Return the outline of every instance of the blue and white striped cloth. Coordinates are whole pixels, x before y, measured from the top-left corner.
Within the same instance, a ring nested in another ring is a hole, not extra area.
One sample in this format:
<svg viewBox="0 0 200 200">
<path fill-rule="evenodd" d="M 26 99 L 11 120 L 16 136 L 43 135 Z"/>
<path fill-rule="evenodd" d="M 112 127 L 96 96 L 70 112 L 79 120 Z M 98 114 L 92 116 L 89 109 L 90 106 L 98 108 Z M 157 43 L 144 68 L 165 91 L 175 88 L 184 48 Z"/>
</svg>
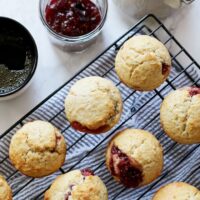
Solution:
<svg viewBox="0 0 200 200">
<path fill-rule="evenodd" d="M 175 88 L 189 85 L 193 85 L 193 80 L 200 83 L 196 64 L 192 62 L 190 58 L 183 52 L 179 54 L 173 61 L 173 69 L 169 79 L 170 83 L 166 82 L 159 88 L 155 91 L 142 93 L 131 90 L 120 82 L 113 68 L 116 54 L 115 46 L 112 46 L 111 48 L 79 74 L 48 100 L 25 119 L 22 123 L 37 119 L 45 120 L 49 121 L 61 130 L 67 142 L 68 149 L 65 163 L 61 169 L 66 172 L 70 170 L 82 168 L 90 168 L 94 170 L 96 174 L 100 176 L 108 188 L 109 196 L 109 200 L 117 199 L 118 200 L 151 200 L 152 196 L 162 185 L 175 181 L 184 181 L 200 188 L 200 149 L 199 145 L 181 145 L 174 142 L 164 134 L 160 125 L 159 118 L 159 110 L 162 99 L 167 93 Z M 127 189 L 115 182 L 108 172 L 105 165 L 105 150 L 108 142 L 118 130 L 122 129 L 131 127 L 149 130 L 160 140 L 164 150 L 164 167 L 162 175 L 150 185 L 136 189 Z M 64 100 L 71 86 L 82 77 L 95 76 L 102 76 L 113 81 L 117 86 L 121 92 L 124 103 L 123 114 L 120 121 L 115 128 L 105 134 L 97 135 L 84 134 L 77 132 L 70 127 L 64 112 Z M 43 193 L 50 185 L 57 175 L 62 174 L 61 171 L 47 177 L 36 179 L 24 176 L 13 167 L 8 158 L 8 151 L 10 139 L 15 132 L 21 125 L 19 124 L 11 131 L 0 140 L 0 173 L 4 175 L 7 179 L 12 188 L 14 196 L 14 200 L 22 200 L 43 199 Z M 188 66 L 186 73 L 182 71 L 181 67 L 185 68 Z M 178 54 L 172 50 L 172 56 Z M 128 36 L 117 43 L 122 43 Z"/>
</svg>

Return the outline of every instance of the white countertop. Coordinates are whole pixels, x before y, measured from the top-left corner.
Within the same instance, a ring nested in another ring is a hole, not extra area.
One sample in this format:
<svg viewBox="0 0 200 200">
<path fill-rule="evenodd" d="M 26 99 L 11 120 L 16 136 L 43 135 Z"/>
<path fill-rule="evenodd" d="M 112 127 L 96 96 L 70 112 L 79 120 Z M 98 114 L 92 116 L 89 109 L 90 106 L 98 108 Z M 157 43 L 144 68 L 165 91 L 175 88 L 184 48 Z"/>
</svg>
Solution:
<svg viewBox="0 0 200 200">
<path fill-rule="evenodd" d="M 22 95 L 14 99 L 3 102 L 0 102 L 0 134 L 2 133 L 20 118 L 35 106 L 47 96 L 65 82 L 103 50 L 113 42 L 126 31 L 136 23 L 137 19 L 128 18 L 121 15 L 111 0 L 109 0 L 109 9 L 108 18 L 102 33 L 100 37 L 98 38 L 97 43 L 90 47 L 84 52 L 80 54 L 69 54 L 58 49 L 51 44 L 47 36 L 48 34 L 39 19 L 38 4 L 39 0 L 33 0 L 29 1 L 25 0 L 14 0 L 10 1 L 6 0 L 0 0 L 0 15 L 10 17 L 17 20 L 27 27 L 31 32 L 37 44 L 39 55 L 38 67 L 35 76 L 31 85 Z M 199 21 L 200 17 L 200 1 L 196 0 L 193 4 L 178 11 L 175 15 L 164 21 L 164 23 L 173 33 L 180 42 L 190 53 L 194 57 L 199 64 L 200 62 L 200 58 L 199 54 L 200 50 L 200 25 Z"/>
</svg>

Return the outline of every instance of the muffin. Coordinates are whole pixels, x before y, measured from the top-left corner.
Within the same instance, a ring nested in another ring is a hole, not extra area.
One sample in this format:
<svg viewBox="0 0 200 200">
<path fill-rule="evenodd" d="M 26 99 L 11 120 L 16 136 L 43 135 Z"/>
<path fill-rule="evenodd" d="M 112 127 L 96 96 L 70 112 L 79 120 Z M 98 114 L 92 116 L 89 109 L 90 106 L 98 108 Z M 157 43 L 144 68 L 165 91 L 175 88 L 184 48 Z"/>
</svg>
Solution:
<svg viewBox="0 0 200 200">
<path fill-rule="evenodd" d="M 49 190 L 46 191 L 44 199 L 45 200 L 96 200 L 108 200 L 108 195 L 106 187 L 102 181 L 99 177 L 94 175 L 92 171 L 88 169 L 84 169 L 86 170 L 75 170 L 67 173 L 56 178 Z"/>
<path fill-rule="evenodd" d="M 0 200 L 12 200 L 12 192 L 10 187 L 6 181 L 1 175 L 0 178 Z"/>
<path fill-rule="evenodd" d="M 53 173 L 59 169 L 63 164 L 65 160 L 66 150 L 66 144 L 64 138 L 58 130 L 51 124 L 47 122 L 38 120 L 38 121 L 29 122 L 16 132 L 16 134 L 12 137 L 10 145 L 9 152 L 10 159 L 14 166 L 22 173 L 28 176 L 35 177 L 41 177 L 46 176 Z"/>
<path fill-rule="evenodd" d="M 72 127 L 78 131 L 96 134 L 105 132 L 111 129 L 119 120 L 121 115 L 122 109 L 122 102 L 120 93 L 116 86 L 110 81 L 106 79 L 95 76 L 84 78 L 75 83 L 70 90 L 68 96 L 66 97 L 65 104 L 66 115 Z"/>
<path fill-rule="evenodd" d="M 116 57 L 115 64 L 115 69 L 121 81 L 129 87 L 141 91 L 150 91 L 160 86 L 167 78 L 170 73 L 171 67 L 171 58 L 169 53 L 166 47 L 159 41 L 153 37 L 145 35 L 137 35 L 126 41 L 119 51 Z"/>
<path fill-rule="evenodd" d="M 164 130 L 164 131 L 170 138 L 179 143 L 186 144 L 191 144 L 200 143 L 200 88 L 194 87 L 185 87 L 172 92 L 165 98 L 161 106 L 160 115 L 161 124 Z"/>
<path fill-rule="evenodd" d="M 193 186 L 183 182 L 176 182 L 169 184 L 165 186 L 158 190 L 156 194 L 155 195 L 152 200 L 200 200 L 200 191 L 196 188 Z"/>
<path fill-rule="evenodd" d="M 155 180 L 162 172 L 163 164 L 163 157 L 162 148 L 160 144 L 156 138 L 152 134 L 147 131 L 136 129 L 127 129 L 116 134 L 109 144 L 107 149 L 106 156 L 106 164 L 108 169 L 115 180 L 121 183 L 126 187 L 133 188 L 143 186 L 148 184 Z"/>
</svg>

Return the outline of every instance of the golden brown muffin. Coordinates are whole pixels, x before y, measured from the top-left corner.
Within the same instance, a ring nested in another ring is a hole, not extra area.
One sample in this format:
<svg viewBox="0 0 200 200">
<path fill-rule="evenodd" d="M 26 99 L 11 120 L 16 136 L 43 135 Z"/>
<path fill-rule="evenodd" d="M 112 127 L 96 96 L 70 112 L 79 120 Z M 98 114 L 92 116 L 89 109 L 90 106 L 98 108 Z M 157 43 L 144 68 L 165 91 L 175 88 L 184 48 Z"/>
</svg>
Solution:
<svg viewBox="0 0 200 200">
<path fill-rule="evenodd" d="M 44 200 L 108 200 L 108 195 L 106 187 L 102 181 L 99 177 L 94 175 L 92 171 L 88 169 L 84 169 L 86 170 L 75 170 L 67 173 L 56 178 L 50 188 L 45 194 Z"/>
<path fill-rule="evenodd" d="M 24 174 L 28 176 L 35 177 L 41 177 L 46 176 L 53 173 L 59 169 L 63 164 L 65 160 L 66 150 L 66 144 L 64 138 L 58 130 L 51 124 L 47 122 L 37 120 L 39 121 L 30 122 L 26 124 L 20 129 L 16 133 L 11 140 L 9 152 L 10 160 L 19 171 Z"/>
<path fill-rule="evenodd" d="M 65 101 L 65 109 L 67 118 L 73 128 L 82 132 L 93 133 L 93 134 L 102 133 L 107 131 L 111 129 L 119 120 L 121 115 L 122 109 L 122 102 L 120 93 L 117 87 L 110 81 L 100 77 L 95 76 L 91 77 L 84 78 L 76 82 L 72 87 Z"/>
<path fill-rule="evenodd" d="M 6 181 L 1 175 L 0 178 L 0 200 L 12 200 L 12 192 L 10 187 Z"/>
<path fill-rule="evenodd" d="M 196 188 L 193 186 L 183 182 L 173 182 L 175 183 L 171 183 L 159 189 L 155 195 L 152 200 L 200 200 L 200 191 Z"/>
<path fill-rule="evenodd" d="M 118 75 L 121 81 L 129 87 L 141 91 L 150 91 L 160 86 L 167 78 L 170 72 L 171 68 L 171 58 L 169 53 L 166 47 L 159 41 L 156 38 L 145 35 L 137 35 L 126 41 L 119 51 L 116 57 L 115 64 L 115 68 Z"/>
<path fill-rule="evenodd" d="M 200 143 L 200 88 L 192 87 L 185 87 L 172 92 L 165 98 L 161 106 L 160 114 L 161 124 L 166 134 L 172 139 L 179 143 L 185 144 L 189 144 Z"/>
<path fill-rule="evenodd" d="M 122 183 L 125 187 L 138 187 L 146 185 L 153 181 L 161 174 L 163 166 L 163 157 L 162 148 L 159 142 L 152 134 L 147 131 L 136 129 L 127 129 L 116 134 L 109 144 L 107 149 L 106 156 L 106 163 L 107 167 L 112 175 L 117 181 Z"/>
</svg>

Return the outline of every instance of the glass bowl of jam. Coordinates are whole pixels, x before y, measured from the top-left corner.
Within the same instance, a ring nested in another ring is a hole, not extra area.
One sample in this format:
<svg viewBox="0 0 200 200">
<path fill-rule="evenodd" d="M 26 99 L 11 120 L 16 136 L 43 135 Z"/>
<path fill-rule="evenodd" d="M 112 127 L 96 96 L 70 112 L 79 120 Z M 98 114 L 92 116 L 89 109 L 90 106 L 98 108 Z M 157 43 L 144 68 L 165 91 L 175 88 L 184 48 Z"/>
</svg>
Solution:
<svg viewBox="0 0 200 200">
<path fill-rule="evenodd" d="M 0 17 L 0 101 L 10 99 L 20 94 L 27 88 L 31 81 L 35 72 L 37 65 L 38 57 L 38 53 L 36 44 L 33 38 L 28 30 L 22 25 L 18 22 L 12 19 L 4 17 Z"/>
<path fill-rule="evenodd" d="M 67 51 L 81 51 L 93 43 L 101 31 L 105 22 L 107 14 L 108 6 L 108 0 L 40 0 L 40 16 L 43 23 L 46 28 L 50 34 L 50 36 L 54 43 L 62 48 Z"/>
</svg>

